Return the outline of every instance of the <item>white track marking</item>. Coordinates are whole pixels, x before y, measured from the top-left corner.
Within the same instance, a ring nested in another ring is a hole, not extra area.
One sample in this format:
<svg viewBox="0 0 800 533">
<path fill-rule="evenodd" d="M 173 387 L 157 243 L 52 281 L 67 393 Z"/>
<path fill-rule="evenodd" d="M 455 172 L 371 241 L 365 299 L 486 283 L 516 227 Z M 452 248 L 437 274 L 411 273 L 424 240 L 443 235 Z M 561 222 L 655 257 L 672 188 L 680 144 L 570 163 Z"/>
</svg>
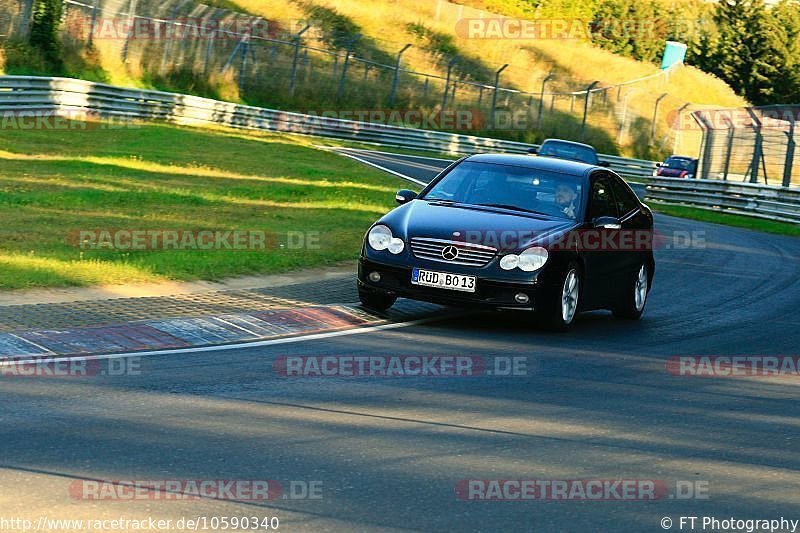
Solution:
<svg viewBox="0 0 800 533">
<path fill-rule="evenodd" d="M 422 186 L 425 186 L 429 183 L 419 180 L 415 179 L 372 162 L 366 160 L 345 152 L 337 150 L 333 150 L 338 154 L 352 159 L 357 161 L 363 164 L 373 167 L 391 174 L 405 180 L 407 180 Z"/>
</svg>

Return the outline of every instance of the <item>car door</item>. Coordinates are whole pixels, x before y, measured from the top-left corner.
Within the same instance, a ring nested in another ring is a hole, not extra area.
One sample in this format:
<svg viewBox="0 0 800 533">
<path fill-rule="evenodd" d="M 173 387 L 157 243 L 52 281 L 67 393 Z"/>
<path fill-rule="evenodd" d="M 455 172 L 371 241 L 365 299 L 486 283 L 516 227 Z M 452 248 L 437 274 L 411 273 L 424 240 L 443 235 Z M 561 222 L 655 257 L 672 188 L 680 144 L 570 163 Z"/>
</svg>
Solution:
<svg viewBox="0 0 800 533">
<path fill-rule="evenodd" d="M 648 264 L 653 244 L 653 235 L 649 217 L 643 211 L 637 196 L 624 181 L 614 175 L 607 175 L 613 192 L 621 224 L 619 244 L 619 251 L 615 253 L 617 262 L 616 267 L 621 275 L 620 290 L 625 290 L 627 280 L 631 280 L 642 264 Z"/>
<path fill-rule="evenodd" d="M 614 245 L 619 239 L 619 229 L 596 227 L 594 221 L 602 217 L 620 218 L 609 175 L 602 172 L 596 172 L 590 177 L 589 192 L 589 200 L 586 219 L 587 223 L 581 241 L 585 271 L 585 278 L 584 300 L 587 307 L 602 307 L 608 303 L 615 294 L 615 290 L 620 281 L 618 252 L 614 250 Z"/>
</svg>

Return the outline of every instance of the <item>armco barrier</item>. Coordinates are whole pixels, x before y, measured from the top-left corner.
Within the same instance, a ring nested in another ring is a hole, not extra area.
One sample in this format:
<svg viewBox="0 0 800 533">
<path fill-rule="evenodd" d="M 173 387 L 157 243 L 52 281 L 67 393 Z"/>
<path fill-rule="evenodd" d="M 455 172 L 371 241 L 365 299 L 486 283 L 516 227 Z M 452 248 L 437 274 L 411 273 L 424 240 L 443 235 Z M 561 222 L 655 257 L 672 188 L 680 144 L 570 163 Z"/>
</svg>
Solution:
<svg viewBox="0 0 800 533">
<path fill-rule="evenodd" d="M 74 113 L 91 112 L 106 116 L 170 120 L 179 123 L 210 123 L 237 127 L 305 134 L 411 149 L 426 150 L 454 154 L 468 154 L 488 151 L 514 153 L 524 153 L 534 145 L 524 143 L 473 136 L 322 117 L 223 102 L 200 97 L 149 90 L 130 89 L 73 79 L 20 76 L 0 76 L 0 111 L 6 109 L 57 110 Z M 655 167 L 655 162 L 602 155 L 601 159 L 609 161 L 611 167 L 625 176 L 636 178 L 649 177 Z"/>
<path fill-rule="evenodd" d="M 685 205 L 704 209 L 789 222 L 800 223 L 800 189 L 716 180 L 702 180 L 654 177 L 647 181 L 645 197 L 648 202 L 676 205 Z"/>
<path fill-rule="evenodd" d="M 490 152 L 525 153 L 532 145 L 504 140 L 322 117 L 236 104 L 187 95 L 148 90 L 131 89 L 73 79 L 21 76 L 0 76 L 0 113 L 27 111 L 55 111 L 71 116 L 83 114 L 132 119 L 157 119 L 182 124 L 213 124 L 233 127 L 312 135 L 388 146 L 455 154 Z M 785 221 L 800 222 L 800 190 L 714 180 L 676 179 L 652 177 L 656 162 L 602 155 L 601 159 L 609 162 L 612 169 L 627 178 L 647 179 L 647 200 L 660 203 L 679 204 Z"/>
</svg>

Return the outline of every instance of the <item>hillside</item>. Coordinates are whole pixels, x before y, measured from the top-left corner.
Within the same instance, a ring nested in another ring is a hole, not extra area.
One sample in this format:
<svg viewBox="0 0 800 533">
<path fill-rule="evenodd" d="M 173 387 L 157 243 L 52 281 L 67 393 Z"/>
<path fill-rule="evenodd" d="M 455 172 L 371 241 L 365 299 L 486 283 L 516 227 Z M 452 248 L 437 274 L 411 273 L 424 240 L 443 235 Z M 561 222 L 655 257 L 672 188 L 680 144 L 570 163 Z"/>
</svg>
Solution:
<svg viewBox="0 0 800 533">
<path fill-rule="evenodd" d="M 659 75 L 658 66 L 613 54 L 578 39 L 474 39 L 464 33 L 465 20 L 494 18 L 493 13 L 443 1 L 421 2 L 414 0 L 325 0 L 309 1 L 217 0 L 212 7 L 171 0 L 164 2 L 139 0 L 136 16 L 156 16 L 179 20 L 225 20 L 228 28 L 243 28 L 252 20 L 241 12 L 269 20 L 269 41 L 257 38 L 243 45 L 235 38 L 210 40 L 197 36 L 126 40 L 120 33 L 95 34 L 94 49 L 86 51 L 87 23 L 91 9 L 70 4 L 65 20 L 68 34 L 64 40 L 65 74 L 129 86 L 154 87 L 279 108 L 317 112 L 336 110 L 369 111 L 388 107 L 394 71 L 383 66 L 393 64 L 397 52 L 407 43 L 413 46 L 402 55 L 402 68 L 434 77 L 402 72 L 393 109 L 420 109 L 434 113 L 440 111 L 448 60 L 457 55 L 447 109 L 452 114 L 457 109 L 470 113 L 466 126 L 435 122 L 433 126 L 530 141 L 552 136 L 580 139 L 584 96 L 566 94 L 582 90 L 594 81 L 607 90 L 592 94 L 585 137 L 602 151 L 644 157 L 655 157 L 674 150 L 696 153 L 699 136 L 694 131 L 678 134 L 669 127 L 679 108 L 743 106 L 744 102 L 724 83 L 691 67 L 682 67 L 667 75 Z M 101 0 L 100 20 L 123 20 L 131 4 L 119 0 Z M 521 92 L 499 92 L 497 105 L 500 112 L 493 129 L 489 121 L 495 70 L 507 63 L 499 85 Z M 15 57 L 13 49 L 7 56 L 5 70 L 10 73 L 37 73 L 37 62 Z M 304 21 L 311 21 L 312 27 L 303 35 L 299 51 L 293 88 L 291 81 L 294 60 L 291 36 L 302 28 Z M 505 14 L 523 14 L 521 2 L 469 1 L 490 8 L 505 6 Z M 353 34 L 362 36 L 355 44 L 344 86 L 340 86 L 346 46 Z M 537 127 L 542 81 L 552 71 L 542 104 L 542 128 Z M 656 98 L 666 93 L 659 105 L 653 142 L 649 141 Z M 641 78 L 646 80 L 622 86 L 618 85 Z M 338 49 L 337 55 L 323 52 Z"/>
</svg>

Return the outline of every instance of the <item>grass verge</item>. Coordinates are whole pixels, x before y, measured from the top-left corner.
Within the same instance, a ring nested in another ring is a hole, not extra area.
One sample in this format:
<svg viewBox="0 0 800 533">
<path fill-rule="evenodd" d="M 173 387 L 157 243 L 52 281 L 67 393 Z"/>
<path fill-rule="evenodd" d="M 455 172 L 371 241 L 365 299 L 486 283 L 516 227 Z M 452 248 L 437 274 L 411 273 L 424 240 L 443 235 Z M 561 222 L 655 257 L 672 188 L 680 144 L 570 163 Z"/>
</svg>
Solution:
<svg viewBox="0 0 800 533">
<path fill-rule="evenodd" d="M 73 123 L 74 130 L 0 130 L 0 208 L 0 288 L 4 289 L 125 283 L 139 281 L 214 279 L 240 275 L 279 272 L 304 267 L 332 263 L 357 257 L 363 235 L 374 219 L 391 208 L 397 184 L 393 178 L 337 155 L 311 147 L 312 139 L 217 129 L 207 130 L 161 125 L 104 128 L 97 124 Z M 223 250 L 137 250 L 81 248 L 76 232 L 102 230 L 246 231 L 261 232 L 267 236 L 265 249 Z"/>
</svg>

